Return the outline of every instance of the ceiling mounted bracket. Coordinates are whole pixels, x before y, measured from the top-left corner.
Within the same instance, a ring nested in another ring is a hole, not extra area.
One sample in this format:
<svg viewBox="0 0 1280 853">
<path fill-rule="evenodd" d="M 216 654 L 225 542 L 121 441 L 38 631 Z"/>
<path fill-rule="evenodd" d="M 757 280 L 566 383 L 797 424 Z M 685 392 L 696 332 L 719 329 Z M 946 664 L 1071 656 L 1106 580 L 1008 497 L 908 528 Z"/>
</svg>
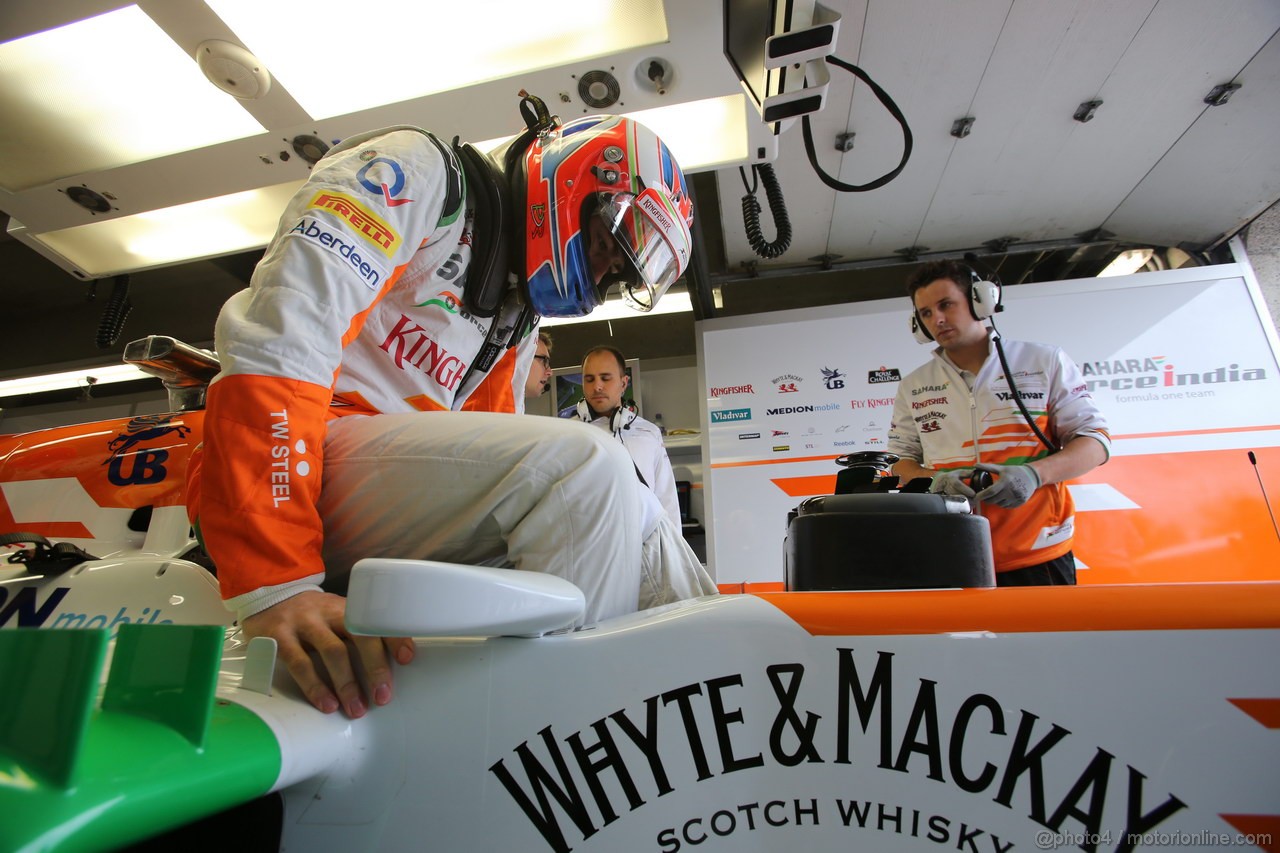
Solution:
<svg viewBox="0 0 1280 853">
<path fill-rule="evenodd" d="M 1072 118 L 1078 122 L 1084 123 L 1093 119 L 1097 108 L 1103 104 L 1103 100 L 1095 99 L 1080 103 Z"/>
<path fill-rule="evenodd" d="M 1226 103 L 1234 92 L 1242 87 L 1242 84 L 1232 82 L 1216 85 L 1203 99 L 1205 103 L 1211 106 L 1220 106 Z"/>
<path fill-rule="evenodd" d="M 976 119 L 972 115 L 955 120 L 950 131 L 950 135 L 956 138 L 964 138 L 968 136 Z"/>
</svg>

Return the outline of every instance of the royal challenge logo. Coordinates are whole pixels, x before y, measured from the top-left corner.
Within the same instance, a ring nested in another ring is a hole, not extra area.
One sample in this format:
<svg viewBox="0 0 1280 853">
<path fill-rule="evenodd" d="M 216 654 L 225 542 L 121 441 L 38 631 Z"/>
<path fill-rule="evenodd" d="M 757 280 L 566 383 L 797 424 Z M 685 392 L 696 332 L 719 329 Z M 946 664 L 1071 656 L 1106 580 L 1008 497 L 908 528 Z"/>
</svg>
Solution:
<svg viewBox="0 0 1280 853">
<path fill-rule="evenodd" d="M 873 369 L 868 372 L 868 384 L 875 384 L 897 382 L 901 381 L 901 375 L 899 370 L 895 368 L 889 368 L 885 366 L 881 366 L 877 369 Z"/>
</svg>

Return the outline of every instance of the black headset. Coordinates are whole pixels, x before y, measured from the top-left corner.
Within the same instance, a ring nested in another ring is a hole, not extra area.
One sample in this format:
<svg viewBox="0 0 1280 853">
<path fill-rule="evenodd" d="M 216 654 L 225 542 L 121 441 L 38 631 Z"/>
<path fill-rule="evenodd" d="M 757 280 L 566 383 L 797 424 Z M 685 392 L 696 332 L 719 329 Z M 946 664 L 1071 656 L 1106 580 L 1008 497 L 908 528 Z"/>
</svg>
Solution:
<svg viewBox="0 0 1280 853">
<path fill-rule="evenodd" d="M 971 278 L 970 286 L 965 292 L 972 316 L 979 321 L 986 320 L 1002 310 L 1002 286 L 995 281 L 982 277 L 970 266 L 962 265 L 963 269 L 968 271 Z M 918 343 L 925 344 L 932 342 L 934 338 L 920 318 L 917 311 L 913 309 L 910 319 L 910 326 L 913 336 Z M 914 293 L 912 297 L 914 303 Z"/>
</svg>

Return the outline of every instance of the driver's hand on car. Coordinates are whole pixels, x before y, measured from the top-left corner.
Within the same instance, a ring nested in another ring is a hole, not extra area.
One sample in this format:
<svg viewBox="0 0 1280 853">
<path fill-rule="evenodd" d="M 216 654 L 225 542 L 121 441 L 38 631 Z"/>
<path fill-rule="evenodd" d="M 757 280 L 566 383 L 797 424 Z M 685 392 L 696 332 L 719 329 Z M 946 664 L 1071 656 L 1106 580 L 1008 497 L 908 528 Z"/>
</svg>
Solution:
<svg viewBox="0 0 1280 853">
<path fill-rule="evenodd" d="M 351 719 L 362 717 L 370 707 L 353 663 L 357 655 L 374 705 L 385 705 L 392 700 L 393 688 L 391 657 L 403 665 L 412 661 L 415 649 L 412 639 L 353 636 L 347 631 L 344 624 L 346 599 L 336 594 L 307 590 L 243 620 L 242 629 L 247 637 L 266 636 L 276 640 L 279 659 L 283 661 L 310 703 L 325 714 L 340 709 Z M 317 668 L 312 651 L 318 656 L 321 666 Z"/>
</svg>

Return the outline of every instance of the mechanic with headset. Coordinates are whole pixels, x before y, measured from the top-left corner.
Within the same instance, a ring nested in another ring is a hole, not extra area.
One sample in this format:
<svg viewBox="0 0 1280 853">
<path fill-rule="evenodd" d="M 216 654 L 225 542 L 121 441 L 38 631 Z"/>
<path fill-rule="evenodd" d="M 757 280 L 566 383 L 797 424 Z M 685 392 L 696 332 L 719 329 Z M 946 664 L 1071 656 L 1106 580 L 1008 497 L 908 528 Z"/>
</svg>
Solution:
<svg viewBox="0 0 1280 853">
<path fill-rule="evenodd" d="M 650 130 L 622 116 L 590 116 L 561 125 L 540 100 L 521 92 L 526 131 L 491 156 L 413 127 L 397 127 L 351 136 L 326 153 L 289 204 L 248 288 L 230 298 L 217 319 L 216 344 L 223 369 L 209 388 L 202 459 L 189 472 L 189 511 L 217 567 L 223 596 L 248 637 L 271 636 L 292 676 L 315 708 L 358 717 L 392 699 L 391 657 L 403 665 L 415 656 L 411 639 L 351 637 L 344 626 L 346 576 L 357 559 L 380 556 L 508 565 L 562 576 L 583 589 L 586 623 L 708 591 L 705 571 L 663 528 L 640 527 L 643 487 L 617 488 L 633 466 L 621 445 L 598 430 L 553 418 L 516 418 L 534 355 L 538 316 L 582 316 L 594 309 L 616 282 L 631 305 L 648 311 L 689 263 L 692 205 L 684 178 L 669 150 Z M 363 669 L 367 696 L 355 673 Z"/>
<path fill-rule="evenodd" d="M 572 412 L 577 418 L 609 432 L 625 446 L 635 465 L 635 471 L 656 497 L 661 507 L 652 507 L 647 515 L 663 510 L 678 532 L 682 527 L 674 474 L 664 445 L 662 432 L 657 426 L 641 417 L 632 402 L 623 399 L 631 378 L 625 373 L 625 358 L 619 350 L 606 346 L 596 346 L 587 352 L 582 363 L 582 388 L 584 397 Z"/>
<path fill-rule="evenodd" d="M 904 484 L 917 477 L 932 478 L 930 492 L 963 495 L 990 521 L 998 586 L 1075 584 L 1075 564 L 1071 549 L 1075 506 L 1064 482 L 1102 465 L 1109 456 L 1110 440 L 1105 420 L 1095 406 L 1078 366 L 1057 346 L 1002 340 L 985 321 L 1000 309 L 1000 286 L 955 261 L 925 263 L 907 282 L 914 309 L 911 325 L 918 342 L 936 342 L 932 360 L 905 377 L 898 388 L 887 450 L 902 457 L 892 468 Z M 981 479 L 993 480 L 989 485 L 974 487 Z"/>
<path fill-rule="evenodd" d="M 552 339 L 549 334 L 540 330 L 537 334 L 536 349 L 525 385 L 524 398 L 536 398 L 545 394 L 550 390 L 553 373 L 550 364 L 550 355 L 553 344 Z"/>
</svg>

